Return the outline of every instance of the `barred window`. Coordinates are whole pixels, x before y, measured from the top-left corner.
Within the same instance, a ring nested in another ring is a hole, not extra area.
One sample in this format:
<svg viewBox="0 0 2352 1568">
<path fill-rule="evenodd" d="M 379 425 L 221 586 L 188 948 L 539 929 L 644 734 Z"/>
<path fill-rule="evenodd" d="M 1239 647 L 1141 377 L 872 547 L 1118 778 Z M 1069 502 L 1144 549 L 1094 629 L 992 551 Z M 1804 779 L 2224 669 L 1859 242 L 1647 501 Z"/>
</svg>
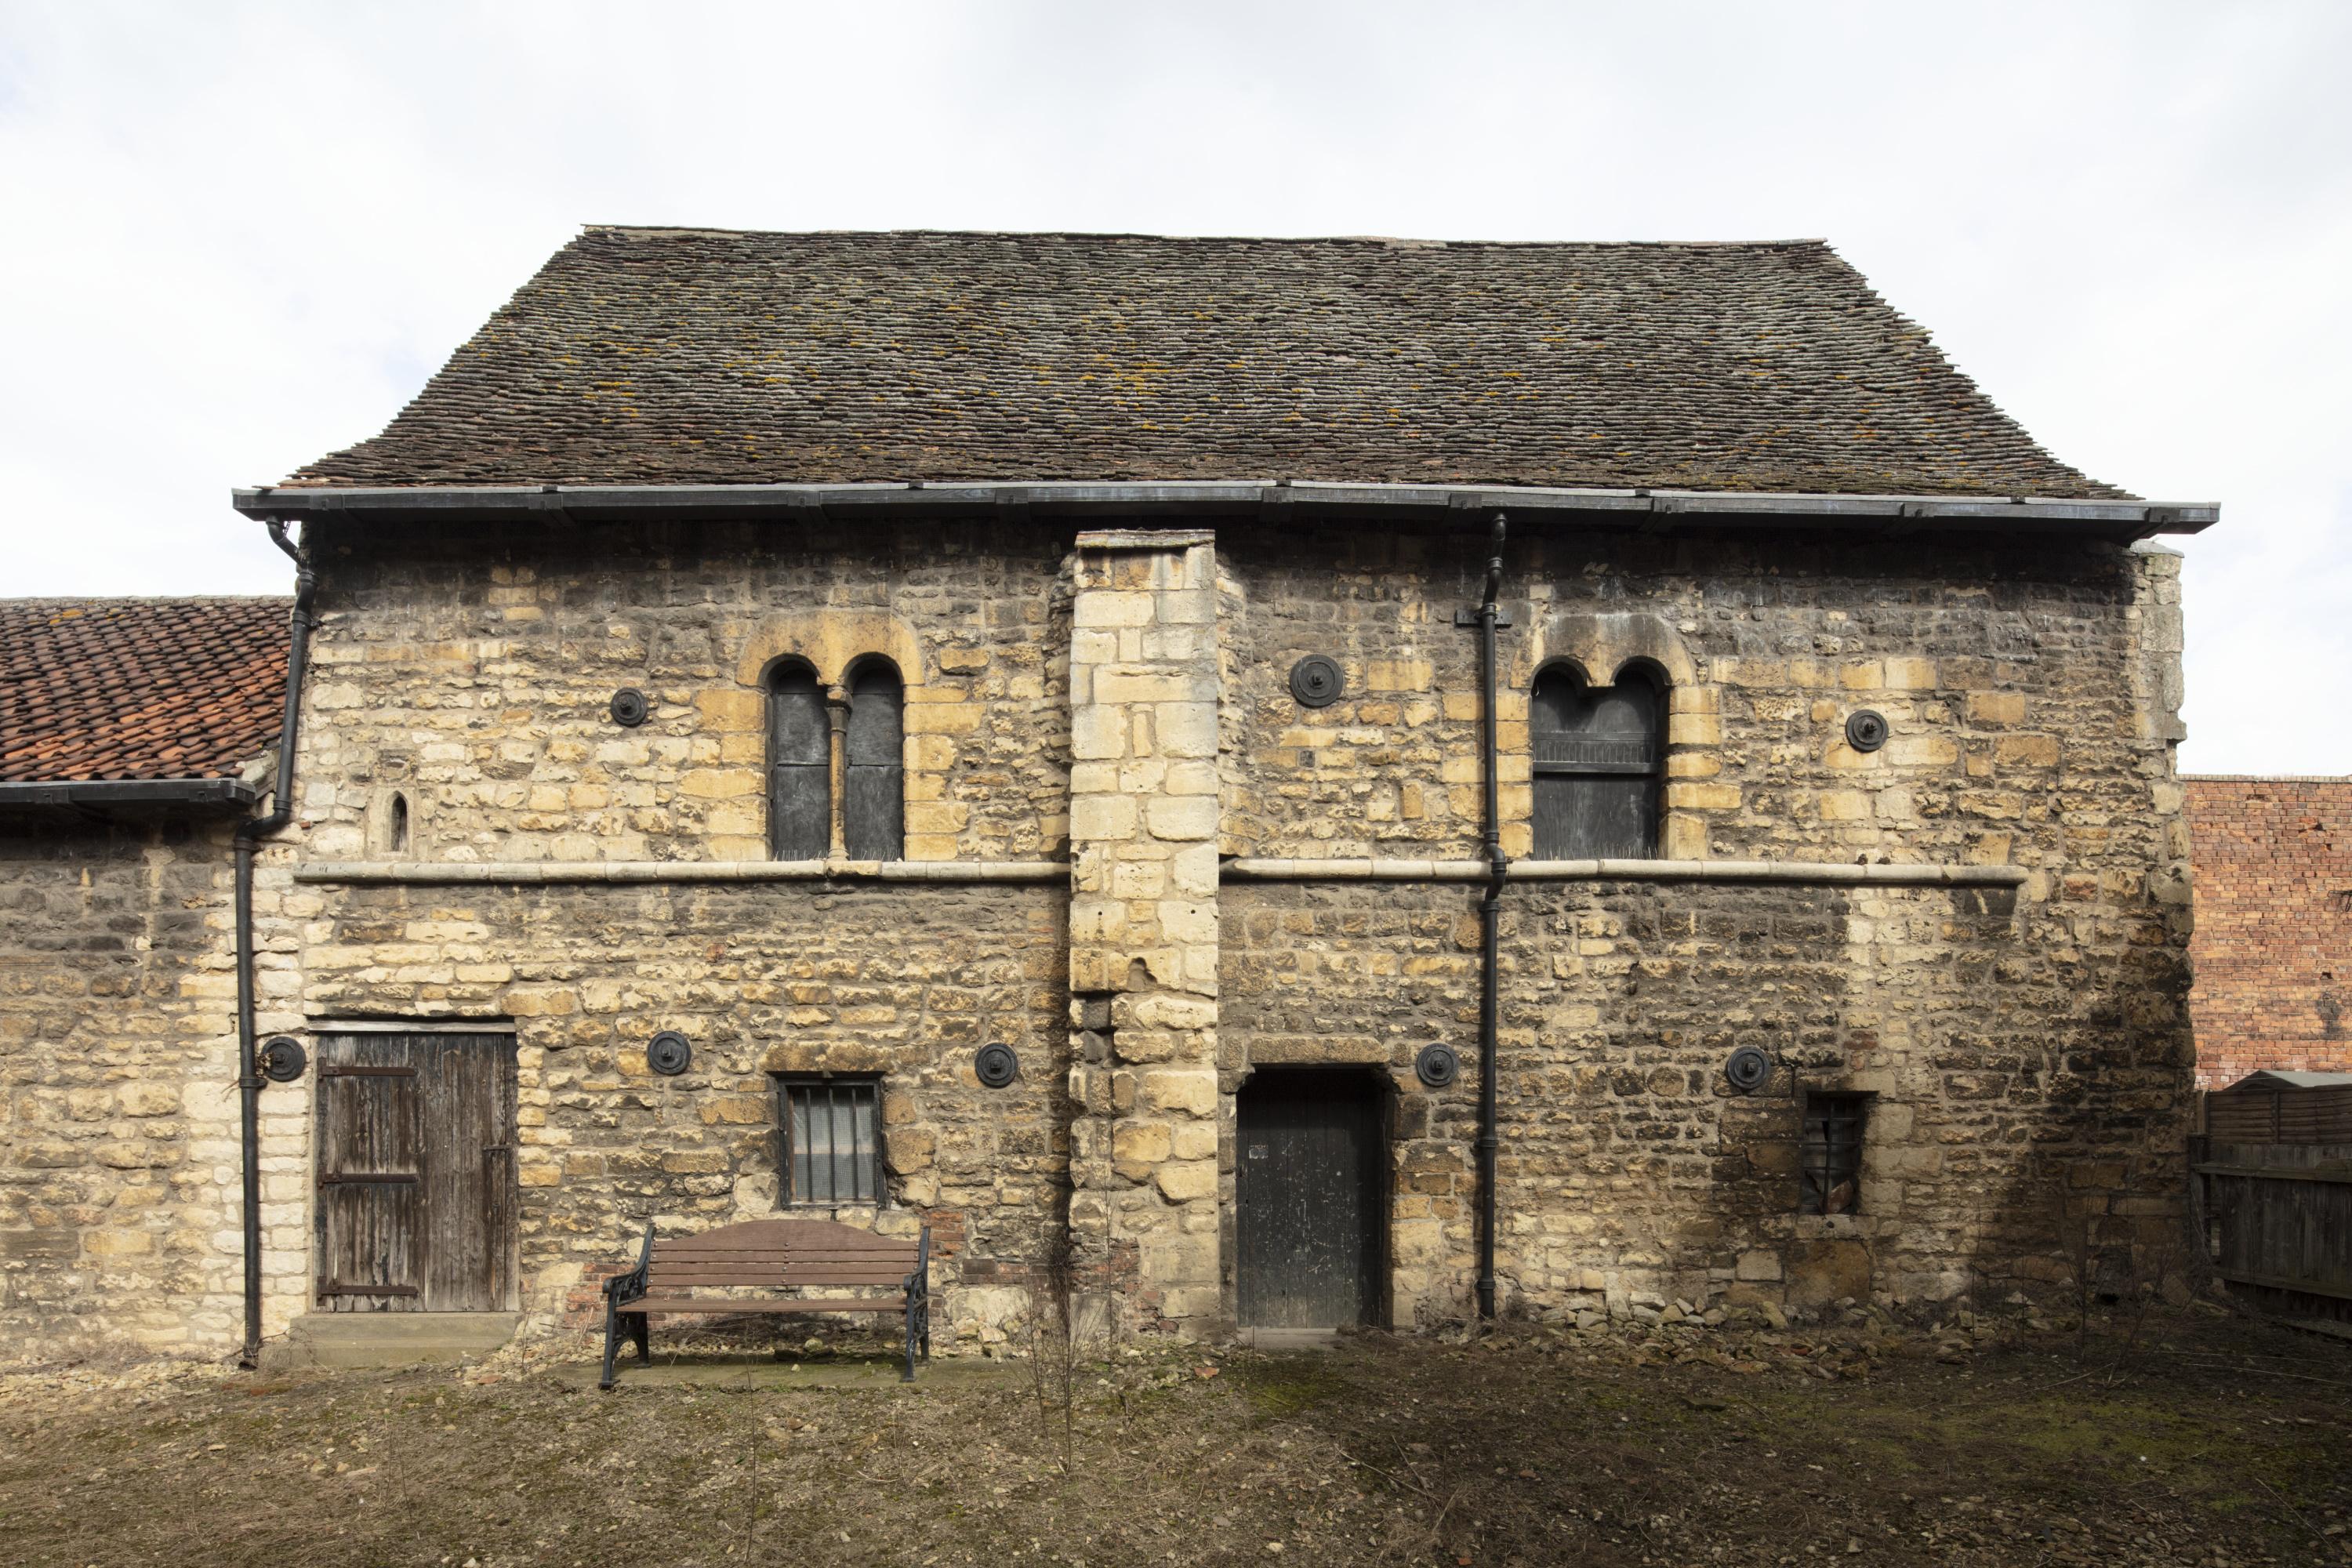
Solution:
<svg viewBox="0 0 2352 1568">
<path fill-rule="evenodd" d="M 783 1151 L 780 1201 L 786 1205 L 878 1205 L 884 1190 L 878 1123 L 878 1079 L 781 1079 L 780 1084 Z"/>
<path fill-rule="evenodd" d="M 827 856 L 831 838 L 832 797 L 830 728 L 824 695 L 814 671 L 804 665 L 784 665 L 772 674 L 769 686 L 769 816 L 771 855 L 780 860 L 823 859 Z"/>
<path fill-rule="evenodd" d="M 1534 856 L 1545 859 L 1648 858 L 1656 854 L 1663 767 L 1664 681 L 1646 664 L 1630 664 L 1618 671 L 1612 685 L 1595 688 L 1577 668 L 1563 662 L 1539 671 L 1530 696 L 1530 740 L 1532 748 Z"/>
<path fill-rule="evenodd" d="M 1834 1215 L 1858 1213 L 1863 1142 L 1869 1097 L 1864 1094 L 1819 1092 L 1805 1096 L 1799 1163 L 1800 1173 L 1799 1213 Z"/>
</svg>

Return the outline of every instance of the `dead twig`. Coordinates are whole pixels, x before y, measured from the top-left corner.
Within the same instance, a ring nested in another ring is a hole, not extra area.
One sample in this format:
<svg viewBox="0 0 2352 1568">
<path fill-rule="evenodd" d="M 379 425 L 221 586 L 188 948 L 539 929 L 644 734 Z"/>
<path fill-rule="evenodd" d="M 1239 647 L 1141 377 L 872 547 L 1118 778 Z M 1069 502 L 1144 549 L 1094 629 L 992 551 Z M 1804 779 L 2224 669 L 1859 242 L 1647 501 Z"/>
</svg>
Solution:
<svg viewBox="0 0 2352 1568">
<path fill-rule="evenodd" d="M 1413 1491 L 1433 1502 L 1438 1501 L 1434 1494 L 1410 1479 L 1382 1468 L 1341 1449 L 1341 1456 L 1350 1463 L 1379 1477 L 1393 1485 Z"/>
<path fill-rule="evenodd" d="M 2285 1509 L 2315 1542 L 2325 1542 L 2326 1537 L 2292 1502 L 2265 1479 L 2257 1474 L 2252 1478 Z"/>
</svg>

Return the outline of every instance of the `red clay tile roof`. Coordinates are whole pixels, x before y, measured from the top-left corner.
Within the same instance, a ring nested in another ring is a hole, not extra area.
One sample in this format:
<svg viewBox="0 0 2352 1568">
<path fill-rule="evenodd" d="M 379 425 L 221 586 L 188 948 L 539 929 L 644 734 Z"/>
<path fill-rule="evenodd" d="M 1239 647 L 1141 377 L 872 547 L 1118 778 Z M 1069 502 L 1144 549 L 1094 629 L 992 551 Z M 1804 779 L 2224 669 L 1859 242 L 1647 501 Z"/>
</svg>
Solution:
<svg viewBox="0 0 2352 1568">
<path fill-rule="evenodd" d="M 0 600 L 0 783 L 231 777 L 275 742 L 283 698 L 292 601 L 282 597 L 198 599 Z"/>
<path fill-rule="evenodd" d="M 1272 479 L 2086 498 L 2125 496 L 2048 455 L 1825 244 L 1491 244 L 924 232 L 799 234 L 594 227 L 564 247 L 473 337 L 380 436 L 306 467 L 289 483 L 361 486 L 922 481 Z"/>
</svg>

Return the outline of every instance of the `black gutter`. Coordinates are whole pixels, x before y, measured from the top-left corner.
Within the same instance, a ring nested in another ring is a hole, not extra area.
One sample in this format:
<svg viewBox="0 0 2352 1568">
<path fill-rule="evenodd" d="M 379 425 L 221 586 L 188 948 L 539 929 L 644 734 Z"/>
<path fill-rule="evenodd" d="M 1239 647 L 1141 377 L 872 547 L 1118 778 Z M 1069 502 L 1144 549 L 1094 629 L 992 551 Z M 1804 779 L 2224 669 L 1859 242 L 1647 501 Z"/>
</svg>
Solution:
<svg viewBox="0 0 2352 1568">
<path fill-rule="evenodd" d="M 247 517 L 284 521 L 342 517 L 397 521 L 478 521 L 538 514 L 558 520 L 856 521 L 890 512 L 986 514 L 1249 516 L 1276 521 L 1308 510 L 1329 515 L 1442 518 L 1461 509 L 1507 509 L 1521 517 L 1572 521 L 1580 526 L 1654 533 L 1697 530 L 1859 530 L 1894 537 L 1923 532 L 2037 533 L 2126 542 L 2159 533 L 2196 533 L 2219 520 L 2218 504 L 2059 499 L 1343 483 L 1242 479 L 1228 480 L 1114 483 L 988 481 L 932 483 L 266 487 L 234 490 L 233 504 Z"/>
<path fill-rule="evenodd" d="M 240 824 L 235 835 L 235 923 L 242 1168 L 245 1333 L 240 1364 L 248 1369 L 257 1365 L 262 1332 L 262 1282 L 258 1116 L 261 1082 L 256 1035 L 252 882 L 255 852 L 259 841 L 284 829 L 295 812 L 295 756 L 316 576 L 298 548 L 289 542 L 283 521 L 268 520 L 271 541 L 296 563 L 297 592 L 291 616 L 287 678 L 270 813 Z"/>
<path fill-rule="evenodd" d="M 186 778 L 153 780 L 79 780 L 0 784 L 0 808 L 59 806 L 98 808 L 130 806 L 203 808 L 236 808 L 249 805 L 259 796 L 259 785 L 239 778 Z"/>
<path fill-rule="evenodd" d="M 1480 1107 L 1476 1142 L 1478 1206 L 1478 1269 L 1475 1287 L 1479 1316 L 1490 1320 L 1496 1316 L 1496 1162 L 1499 1143 L 1497 1101 L 1498 938 L 1500 900 L 1509 865 L 1500 841 L 1497 727 L 1497 597 L 1503 575 L 1507 517 L 1497 510 L 1492 522 L 1491 549 L 1482 601 L 1477 612 L 1481 646 L 1484 850 L 1489 871 L 1485 896 L 1481 903 L 1482 956 L 1479 1031 Z"/>
</svg>

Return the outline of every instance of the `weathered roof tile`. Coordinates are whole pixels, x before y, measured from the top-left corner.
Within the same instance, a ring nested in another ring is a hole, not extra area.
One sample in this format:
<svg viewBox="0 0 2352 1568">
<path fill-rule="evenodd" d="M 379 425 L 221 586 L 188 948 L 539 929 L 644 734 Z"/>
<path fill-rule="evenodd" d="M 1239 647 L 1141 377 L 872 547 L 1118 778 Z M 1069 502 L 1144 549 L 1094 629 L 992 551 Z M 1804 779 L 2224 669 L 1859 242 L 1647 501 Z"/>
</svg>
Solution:
<svg viewBox="0 0 2352 1568">
<path fill-rule="evenodd" d="M 261 597 L 200 599 L 0 600 L 0 783 L 232 777 L 274 742 L 284 692 L 291 600 Z"/>
<path fill-rule="evenodd" d="M 2048 455 L 1825 244 L 1472 244 L 919 232 L 791 234 L 594 227 L 566 246 L 462 349 L 381 436 L 302 468 L 294 484 L 441 485 L 1245 479 L 2103 498 L 2123 496 Z"/>
</svg>

